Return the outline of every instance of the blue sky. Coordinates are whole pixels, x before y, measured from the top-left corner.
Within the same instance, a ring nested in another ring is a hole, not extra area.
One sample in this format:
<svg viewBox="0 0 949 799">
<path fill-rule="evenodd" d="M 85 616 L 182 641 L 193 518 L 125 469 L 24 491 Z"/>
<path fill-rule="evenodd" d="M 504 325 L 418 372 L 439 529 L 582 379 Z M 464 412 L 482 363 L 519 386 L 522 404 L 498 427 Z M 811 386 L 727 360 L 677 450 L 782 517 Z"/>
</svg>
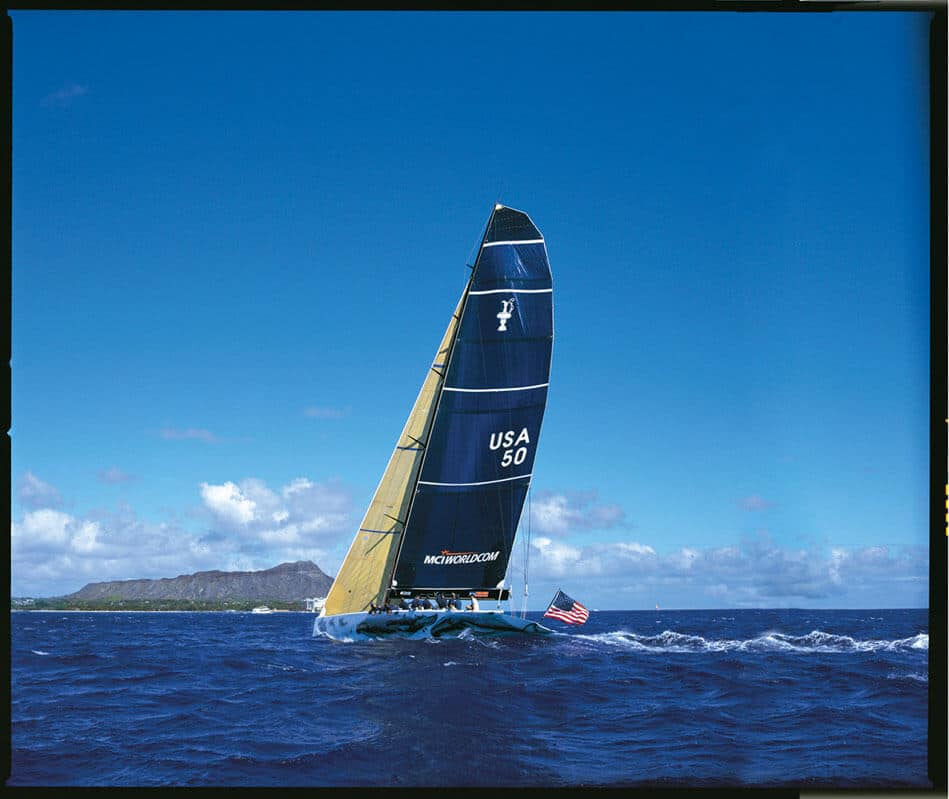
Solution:
<svg viewBox="0 0 949 799">
<path fill-rule="evenodd" d="M 66 594 L 93 580 L 172 576 L 202 569 L 267 568 L 285 560 L 312 559 L 334 574 L 372 494 L 464 283 L 466 269 L 495 200 L 527 211 L 545 236 L 553 272 L 556 334 L 550 393 L 531 495 L 531 608 L 542 608 L 558 586 L 592 607 L 925 607 L 928 588 L 928 15 L 907 13 L 736 14 L 724 13 L 135 13 L 14 11 L 12 570 L 13 595 Z M 510 575 L 518 593 L 523 537 Z"/>
</svg>

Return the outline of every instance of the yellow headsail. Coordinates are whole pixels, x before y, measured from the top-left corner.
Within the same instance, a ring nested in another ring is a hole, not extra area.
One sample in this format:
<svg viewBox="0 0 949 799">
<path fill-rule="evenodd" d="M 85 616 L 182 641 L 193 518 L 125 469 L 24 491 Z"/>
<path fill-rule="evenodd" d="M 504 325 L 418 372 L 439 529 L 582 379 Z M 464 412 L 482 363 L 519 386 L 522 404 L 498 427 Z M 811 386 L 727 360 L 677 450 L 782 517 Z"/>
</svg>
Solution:
<svg viewBox="0 0 949 799">
<path fill-rule="evenodd" d="M 430 434 L 439 392 L 446 372 L 449 353 L 460 317 L 464 298 L 463 293 L 442 340 L 435 360 L 424 381 L 418 396 L 366 513 L 327 597 L 323 614 L 328 615 L 366 611 L 371 603 L 382 604 L 397 553 L 413 491 L 423 459 L 424 448 Z"/>
</svg>

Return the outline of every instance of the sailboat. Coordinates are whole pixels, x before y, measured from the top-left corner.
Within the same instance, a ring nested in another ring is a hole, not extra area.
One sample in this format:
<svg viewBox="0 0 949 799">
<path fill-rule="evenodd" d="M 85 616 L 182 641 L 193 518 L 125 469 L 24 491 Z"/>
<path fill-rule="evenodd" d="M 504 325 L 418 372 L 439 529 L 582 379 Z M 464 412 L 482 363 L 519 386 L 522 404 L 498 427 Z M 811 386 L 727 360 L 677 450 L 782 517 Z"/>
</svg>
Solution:
<svg viewBox="0 0 949 799">
<path fill-rule="evenodd" d="M 511 598 L 506 572 L 529 486 L 547 397 L 553 338 L 552 284 L 545 240 L 526 213 L 498 204 L 491 211 L 469 278 L 377 488 L 314 625 L 313 634 L 344 640 L 387 637 L 452 637 L 469 632 L 475 635 L 551 633 L 544 625 L 504 612 L 501 603 Z M 416 609 L 398 608 L 414 602 Z"/>
</svg>

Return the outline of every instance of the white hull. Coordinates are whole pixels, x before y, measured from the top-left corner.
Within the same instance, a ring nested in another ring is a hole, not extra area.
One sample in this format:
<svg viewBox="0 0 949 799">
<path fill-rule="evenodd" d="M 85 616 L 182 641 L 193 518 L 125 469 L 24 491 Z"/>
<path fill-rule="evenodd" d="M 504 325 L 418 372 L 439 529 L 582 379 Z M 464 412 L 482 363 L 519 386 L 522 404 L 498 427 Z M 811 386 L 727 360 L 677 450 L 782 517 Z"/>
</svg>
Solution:
<svg viewBox="0 0 949 799">
<path fill-rule="evenodd" d="M 363 640 L 381 638 L 396 638 L 413 639 L 458 637 L 466 631 L 475 636 L 489 636 L 531 634 L 546 635 L 554 632 L 536 622 L 492 610 L 469 611 L 420 610 L 373 614 L 362 612 L 326 616 L 321 613 L 314 622 L 313 636 L 324 635 L 336 640 Z"/>
</svg>

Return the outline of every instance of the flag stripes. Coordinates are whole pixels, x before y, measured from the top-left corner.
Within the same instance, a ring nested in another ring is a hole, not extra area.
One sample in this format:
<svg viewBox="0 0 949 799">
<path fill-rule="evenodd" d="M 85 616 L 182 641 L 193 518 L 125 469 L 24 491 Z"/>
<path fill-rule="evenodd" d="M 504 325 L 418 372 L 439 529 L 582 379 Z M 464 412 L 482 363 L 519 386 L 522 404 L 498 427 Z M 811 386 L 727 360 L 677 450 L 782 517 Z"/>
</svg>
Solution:
<svg viewBox="0 0 949 799">
<path fill-rule="evenodd" d="M 555 618 L 569 624 L 582 624 L 589 618 L 589 612 L 584 606 L 561 591 L 558 591 L 545 612 L 543 617 L 548 617 Z"/>
</svg>

